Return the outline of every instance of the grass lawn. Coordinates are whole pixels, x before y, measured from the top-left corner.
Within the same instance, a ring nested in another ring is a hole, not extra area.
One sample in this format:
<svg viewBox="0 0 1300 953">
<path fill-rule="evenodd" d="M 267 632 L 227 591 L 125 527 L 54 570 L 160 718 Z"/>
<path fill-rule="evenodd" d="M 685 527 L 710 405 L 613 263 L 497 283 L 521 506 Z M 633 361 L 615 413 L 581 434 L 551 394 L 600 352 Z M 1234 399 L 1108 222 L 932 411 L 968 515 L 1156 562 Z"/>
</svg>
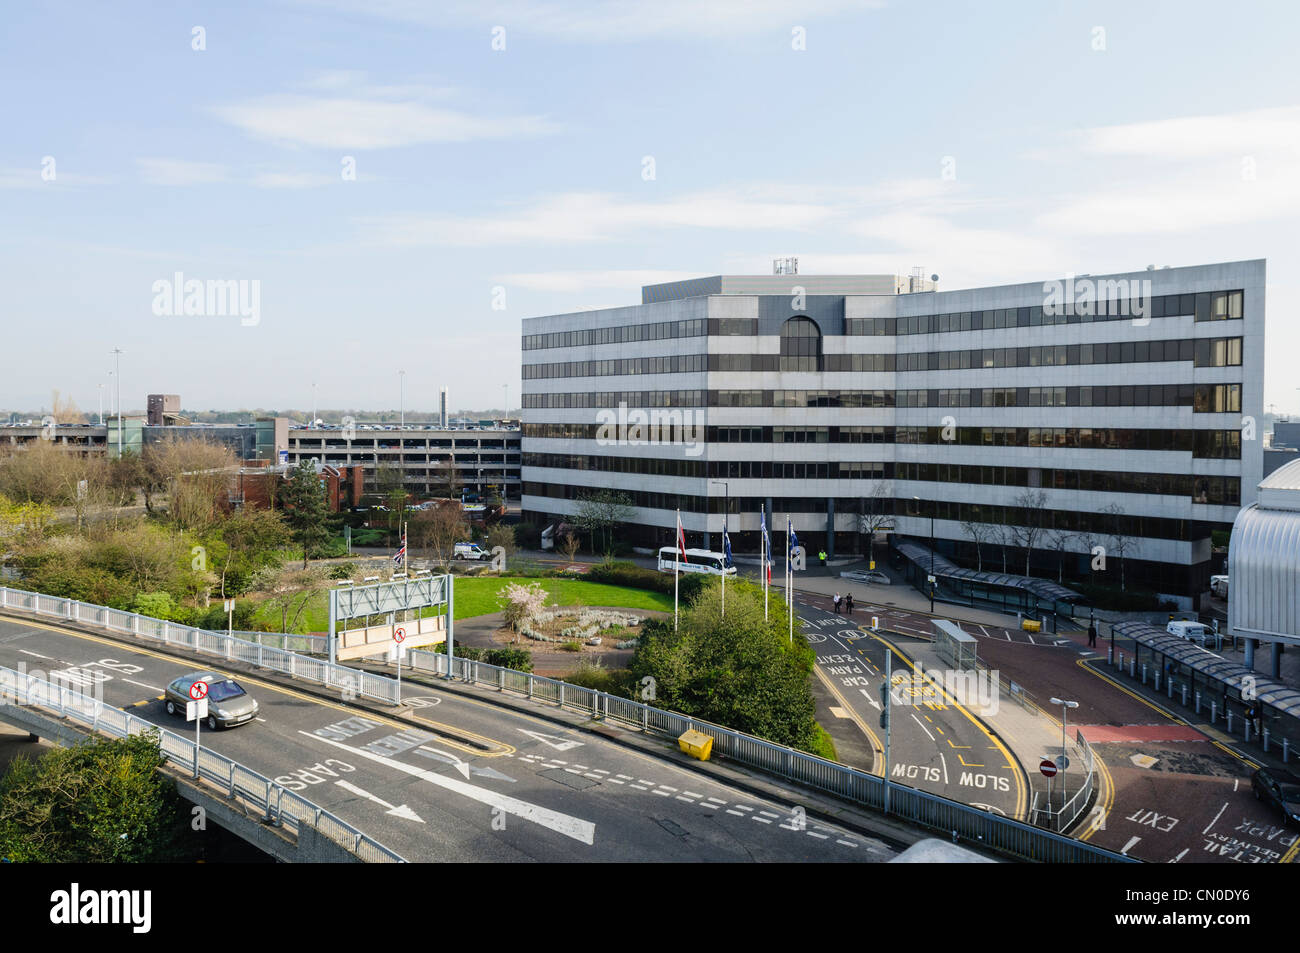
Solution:
<svg viewBox="0 0 1300 953">
<path fill-rule="evenodd" d="M 538 579 L 487 576 L 475 577 L 457 576 L 455 580 L 455 619 L 463 619 L 495 612 L 502 610 L 496 593 L 509 582 L 540 582 L 549 594 L 547 605 L 564 605 L 605 606 L 634 609 L 672 611 L 672 596 L 651 591 L 578 580 L 548 578 Z M 301 614 L 295 631 L 299 633 L 324 631 L 328 626 L 328 595 L 323 592 L 313 598 Z M 281 615 L 277 607 L 263 603 L 255 615 L 256 620 L 274 631 L 280 631 Z"/>
</svg>

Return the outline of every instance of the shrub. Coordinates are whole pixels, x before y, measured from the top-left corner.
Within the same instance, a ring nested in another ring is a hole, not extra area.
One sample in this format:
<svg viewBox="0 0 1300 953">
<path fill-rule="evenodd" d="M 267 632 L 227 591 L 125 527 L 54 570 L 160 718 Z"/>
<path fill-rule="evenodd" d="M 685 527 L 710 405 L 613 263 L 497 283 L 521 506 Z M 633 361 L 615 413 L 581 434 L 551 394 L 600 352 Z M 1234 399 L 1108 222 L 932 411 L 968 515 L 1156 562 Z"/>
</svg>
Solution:
<svg viewBox="0 0 1300 953">
<path fill-rule="evenodd" d="M 483 661 L 489 664 L 522 672 L 533 672 L 533 666 L 532 654 L 526 649 L 496 648 L 484 651 Z"/>
<path fill-rule="evenodd" d="M 559 644 L 559 649 L 563 651 L 574 652 L 580 652 L 582 647 L 580 643 L 576 641 L 570 641 Z"/>
<path fill-rule="evenodd" d="M 564 676 L 563 681 L 582 687 L 622 697 L 632 697 L 632 684 L 631 673 L 626 669 L 605 669 L 598 660 L 590 661 L 583 659 L 575 670 Z"/>
<path fill-rule="evenodd" d="M 328 577 L 333 580 L 340 580 L 352 578 L 357 571 L 356 563 L 348 561 L 329 567 L 328 573 Z"/>
</svg>

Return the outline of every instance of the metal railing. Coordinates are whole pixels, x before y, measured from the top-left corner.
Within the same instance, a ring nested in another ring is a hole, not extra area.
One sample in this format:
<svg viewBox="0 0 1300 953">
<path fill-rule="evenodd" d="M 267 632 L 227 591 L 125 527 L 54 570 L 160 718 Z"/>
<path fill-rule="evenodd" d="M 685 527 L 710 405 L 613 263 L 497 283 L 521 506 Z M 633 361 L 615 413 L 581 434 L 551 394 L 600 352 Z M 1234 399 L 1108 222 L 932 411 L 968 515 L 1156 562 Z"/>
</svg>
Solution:
<svg viewBox="0 0 1300 953">
<path fill-rule="evenodd" d="M 1073 795 L 1067 798 L 1059 810 L 1053 808 L 1050 802 L 1043 808 L 1038 808 L 1038 792 L 1035 792 L 1030 814 L 1031 820 L 1037 823 L 1038 818 L 1045 817 L 1049 826 L 1053 827 L 1056 831 L 1065 831 L 1072 827 L 1086 808 L 1091 799 L 1095 783 L 1095 754 L 1090 744 L 1080 731 L 1076 731 L 1076 741 L 1082 754 L 1082 765 L 1085 770 L 1084 782 Z"/>
<path fill-rule="evenodd" d="M 158 642 L 218 659 L 242 662 L 388 704 L 398 704 L 398 686 L 394 680 L 284 649 L 225 634 L 160 620 L 134 613 L 26 591 L 0 587 L 0 610 L 27 612 Z"/>
<path fill-rule="evenodd" d="M 877 810 L 883 810 L 886 780 L 856 769 L 685 715 L 553 679 L 455 657 L 449 673 L 447 655 L 413 649 L 406 654 L 410 668 L 524 697 L 530 700 L 674 738 L 693 728 L 714 737 L 713 752 L 752 767 Z M 127 612 L 0 586 L 0 610 L 28 612 L 152 640 L 188 650 L 247 663 L 350 692 L 356 696 L 398 705 L 397 680 L 286 651 Z M 915 824 L 961 837 L 1024 859 L 1047 862 L 1136 862 L 1129 858 L 1049 831 L 890 781 L 890 813 Z"/>
<path fill-rule="evenodd" d="M 406 655 L 411 669 L 490 688 L 645 731 L 675 737 L 693 728 L 714 737 L 713 753 L 877 810 L 883 810 L 885 780 L 872 774 L 685 715 L 652 707 L 643 703 L 540 676 L 456 657 L 449 672 L 446 654 L 411 649 Z M 1024 859 L 1047 862 L 1137 862 L 1132 859 L 1049 831 L 890 781 L 890 813 L 916 824 L 957 836 Z"/>
<path fill-rule="evenodd" d="M 228 798 L 237 799 L 258 812 L 266 822 L 285 827 L 297 836 L 304 824 L 367 862 L 405 862 L 403 858 L 345 821 L 238 762 L 129 713 L 57 683 L 0 666 L 0 705 L 13 704 L 42 709 L 69 721 L 84 725 L 94 732 L 118 738 L 149 733 L 156 734 L 162 756 L 194 777 L 218 786 Z"/>
</svg>

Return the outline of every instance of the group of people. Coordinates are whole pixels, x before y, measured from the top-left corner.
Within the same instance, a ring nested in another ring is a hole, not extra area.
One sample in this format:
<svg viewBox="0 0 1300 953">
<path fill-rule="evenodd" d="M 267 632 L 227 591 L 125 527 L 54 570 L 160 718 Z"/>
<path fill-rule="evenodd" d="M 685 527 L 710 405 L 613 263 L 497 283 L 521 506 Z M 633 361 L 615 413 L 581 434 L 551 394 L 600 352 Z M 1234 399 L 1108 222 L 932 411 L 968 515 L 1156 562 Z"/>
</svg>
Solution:
<svg viewBox="0 0 1300 953">
<path fill-rule="evenodd" d="M 852 594 L 847 594 L 842 597 L 840 593 L 836 592 L 833 598 L 833 604 L 835 613 L 839 615 L 842 607 L 845 615 L 851 615 L 853 608 L 853 598 Z"/>
</svg>

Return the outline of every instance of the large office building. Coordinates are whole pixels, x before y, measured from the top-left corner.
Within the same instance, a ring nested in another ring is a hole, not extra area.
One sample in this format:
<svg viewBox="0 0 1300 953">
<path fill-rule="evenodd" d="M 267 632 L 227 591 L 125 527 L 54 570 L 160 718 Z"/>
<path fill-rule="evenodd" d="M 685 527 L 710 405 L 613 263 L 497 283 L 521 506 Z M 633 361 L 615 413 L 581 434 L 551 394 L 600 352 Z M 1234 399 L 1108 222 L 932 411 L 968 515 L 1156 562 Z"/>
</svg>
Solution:
<svg viewBox="0 0 1300 953">
<path fill-rule="evenodd" d="M 886 513 L 885 531 L 928 547 L 932 531 L 940 555 L 962 565 L 1000 570 L 1005 547 L 1010 571 L 1024 573 L 1023 527 L 1036 527 L 1030 558 L 1032 574 L 1084 578 L 1094 571 L 1094 546 L 1108 547 L 1113 583 L 1122 564 L 1126 584 L 1175 596 L 1184 604 L 1209 585 L 1212 530 L 1228 528 L 1261 479 L 1263 377 L 1265 261 L 1255 260 L 951 291 L 893 276 L 718 276 L 644 287 L 640 305 L 525 319 L 523 330 L 523 518 L 550 523 L 574 515 L 584 498 L 612 488 L 632 502 L 632 542 L 649 547 L 671 543 L 678 509 L 692 544 L 719 549 L 725 513 L 735 549 L 757 553 L 761 510 L 780 553 L 788 517 L 807 548 L 843 554 L 863 551 L 863 529 Z"/>
</svg>

